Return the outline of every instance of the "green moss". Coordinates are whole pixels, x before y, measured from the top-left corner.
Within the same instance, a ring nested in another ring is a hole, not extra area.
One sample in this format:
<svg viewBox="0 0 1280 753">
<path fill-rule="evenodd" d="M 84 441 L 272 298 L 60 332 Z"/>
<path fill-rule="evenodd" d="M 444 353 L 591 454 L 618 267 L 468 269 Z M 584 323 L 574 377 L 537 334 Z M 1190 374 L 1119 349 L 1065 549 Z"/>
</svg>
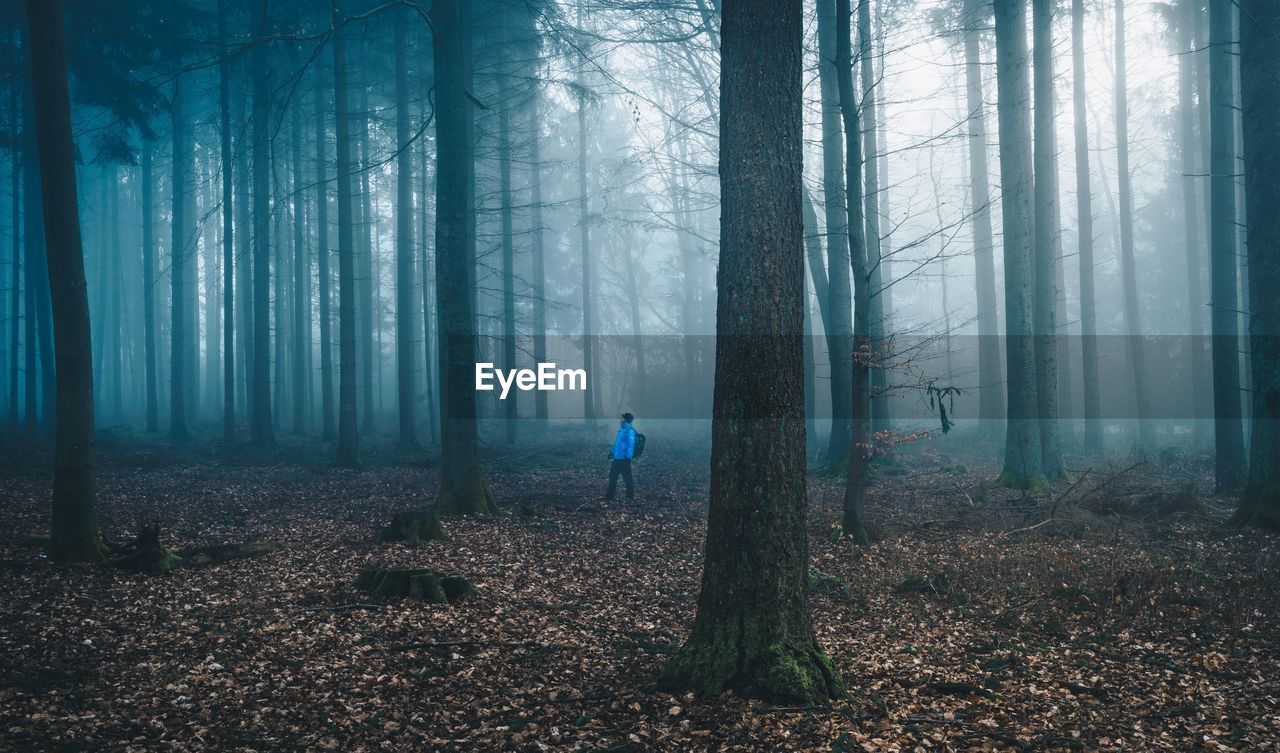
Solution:
<svg viewBox="0 0 1280 753">
<path fill-rule="evenodd" d="M 766 644 L 761 624 L 747 620 L 721 630 L 710 641 L 692 639 L 679 649 L 668 665 L 659 681 L 660 686 L 672 692 L 690 690 L 700 697 L 713 698 L 732 688 L 743 695 L 771 702 L 810 705 L 843 695 L 843 685 L 834 667 L 814 641 L 775 640 Z"/>
<path fill-rule="evenodd" d="M 425 541 L 435 540 L 446 541 L 448 537 L 436 515 L 431 512 L 419 510 L 396 513 L 390 524 L 382 528 L 378 536 L 378 541 L 403 541 L 410 546 L 418 546 Z"/>
<path fill-rule="evenodd" d="M 1048 481 L 1042 475 L 1023 476 L 1006 466 L 1001 472 L 996 481 L 998 485 L 1006 488 L 1026 490 L 1035 493 L 1040 493 L 1050 489 Z"/>
<path fill-rule="evenodd" d="M 1241 496 L 1239 506 L 1232 520 L 1236 525 L 1259 528 L 1280 532 L 1280 483 L 1273 482 L 1262 486 L 1250 486 Z"/>
<path fill-rule="evenodd" d="M 496 501 L 481 471 L 477 468 L 462 481 L 441 489 L 436 505 L 436 513 L 440 516 L 497 514 Z"/>
<path fill-rule="evenodd" d="M 361 572 L 352 583 L 353 587 L 371 594 L 394 597 L 407 597 L 416 601 L 438 604 L 453 603 L 473 593 L 473 587 L 460 575 L 445 576 L 426 568 L 393 568 L 365 570 Z"/>
</svg>

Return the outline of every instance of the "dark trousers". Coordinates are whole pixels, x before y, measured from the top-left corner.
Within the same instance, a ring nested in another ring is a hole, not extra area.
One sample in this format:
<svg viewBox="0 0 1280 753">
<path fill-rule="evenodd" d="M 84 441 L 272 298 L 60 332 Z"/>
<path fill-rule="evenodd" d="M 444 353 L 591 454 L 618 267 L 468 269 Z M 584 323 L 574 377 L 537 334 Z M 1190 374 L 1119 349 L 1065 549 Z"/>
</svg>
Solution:
<svg viewBox="0 0 1280 753">
<path fill-rule="evenodd" d="M 612 459 L 606 495 L 606 499 L 611 500 L 615 497 L 618 476 L 621 475 L 625 483 L 626 491 L 626 499 L 631 500 L 634 496 L 634 483 L 632 475 L 631 460 L 623 459 Z"/>
</svg>

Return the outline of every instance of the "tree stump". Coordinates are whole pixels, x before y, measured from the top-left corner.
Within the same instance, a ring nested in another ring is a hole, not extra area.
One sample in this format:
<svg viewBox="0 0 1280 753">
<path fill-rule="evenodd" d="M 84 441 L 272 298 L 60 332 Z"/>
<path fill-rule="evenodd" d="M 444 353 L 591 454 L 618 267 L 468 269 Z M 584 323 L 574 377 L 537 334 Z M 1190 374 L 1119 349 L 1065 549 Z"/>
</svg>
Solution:
<svg viewBox="0 0 1280 753">
<path fill-rule="evenodd" d="M 437 540 L 444 541 L 448 538 L 434 513 L 422 510 L 397 513 L 389 524 L 381 529 L 377 537 L 377 541 L 402 541 L 413 547 L 420 546 L 423 541 Z"/>
<path fill-rule="evenodd" d="M 167 573 L 179 565 L 182 558 L 165 548 L 160 542 L 158 523 L 142 527 L 134 541 L 118 550 L 110 560 L 111 564 L 117 567 L 131 571 L 155 575 Z"/>
<path fill-rule="evenodd" d="M 394 568 L 390 569 L 371 569 L 362 571 L 353 582 L 354 587 L 372 594 L 396 597 L 407 597 L 416 601 L 439 604 L 455 603 L 473 593 L 473 587 L 460 575 L 442 576 L 429 568 Z"/>
</svg>

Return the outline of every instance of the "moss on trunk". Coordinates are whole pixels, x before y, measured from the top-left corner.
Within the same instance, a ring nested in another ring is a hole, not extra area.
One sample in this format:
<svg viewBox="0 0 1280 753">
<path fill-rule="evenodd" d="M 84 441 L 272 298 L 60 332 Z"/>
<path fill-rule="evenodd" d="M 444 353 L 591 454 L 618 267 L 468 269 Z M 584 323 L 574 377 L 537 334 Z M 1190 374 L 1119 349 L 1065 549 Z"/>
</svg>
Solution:
<svg viewBox="0 0 1280 753">
<path fill-rule="evenodd" d="M 402 541 L 411 546 L 419 546 L 423 541 L 438 540 L 449 540 L 435 513 L 423 510 L 397 513 L 389 524 L 381 529 L 377 537 L 377 541 Z"/>
<path fill-rule="evenodd" d="M 673 657 L 659 681 L 662 686 L 673 691 L 691 690 L 703 698 L 715 697 L 730 689 L 748 696 L 774 702 L 810 705 L 843 695 L 843 685 L 834 667 L 814 640 L 785 638 L 769 641 L 763 623 L 745 620 L 721 623 L 711 635 L 691 638 Z"/>
<path fill-rule="evenodd" d="M 161 544 L 158 523 L 143 527 L 137 536 L 131 543 L 117 551 L 110 561 L 113 566 L 130 571 L 156 575 L 167 573 L 179 565 L 182 558 L 165 547 Z"/>
<path fill-rule="evenodd" d="M 425 568 L 366 569 L 358 575 L 352 585 L 356 588 L 372 594 L 394 597 L 407 597 L 413 600 L 429 603 L 444 604 L 454 603 L 474 593 L 474 589 L 466 579 L 459 575 L 442 576 L 435 571 Z"/>
<path fill-rule="evenodd" d="M 462 480 L 442 487 L 437 499 L 436 512 L 437 516 L 497 514 L 496 501 L 479 467 L 466 474 Z"/>
<path fill-rule="evenodd" d="M 1001 472 L 997 479 L 997 485 L 1007 488 L 1025 490 L 1036 493 L 1047 491 L 1050 487 L 1046 479 L 1040 475 L 1024 476 L 1006 466 Z"/>
</svg>

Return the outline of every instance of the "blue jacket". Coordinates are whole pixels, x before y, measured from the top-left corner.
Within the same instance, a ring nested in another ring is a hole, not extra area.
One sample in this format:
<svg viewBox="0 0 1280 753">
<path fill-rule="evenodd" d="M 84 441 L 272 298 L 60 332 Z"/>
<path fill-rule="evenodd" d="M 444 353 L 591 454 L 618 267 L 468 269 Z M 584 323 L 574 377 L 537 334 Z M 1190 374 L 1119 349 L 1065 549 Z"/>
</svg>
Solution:
<svg viewBox="0 0 1280 753">
<path fill-rule="evenodd" d="M 618 460 L 633 460 L 636 437 L 636 431 L 630 423 L 626 423 L 620 427 L 611 451 L 611 458 Z"/>
</svg>

